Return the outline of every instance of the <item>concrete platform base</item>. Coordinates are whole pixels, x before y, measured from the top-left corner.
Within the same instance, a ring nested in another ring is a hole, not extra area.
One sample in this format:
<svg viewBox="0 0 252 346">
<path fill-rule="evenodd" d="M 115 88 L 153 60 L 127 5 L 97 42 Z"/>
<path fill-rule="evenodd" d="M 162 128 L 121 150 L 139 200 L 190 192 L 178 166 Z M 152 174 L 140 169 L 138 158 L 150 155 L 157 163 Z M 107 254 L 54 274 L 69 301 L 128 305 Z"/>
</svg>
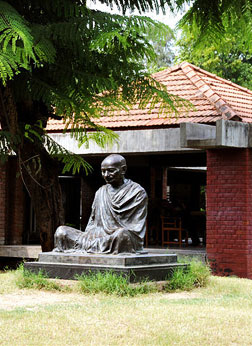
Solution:
<svg viewBox="0 0 252 346">
<path fill-rule="evenodd" d="M 37 259 L 39 254 L 42 250 L 40 245 L 0 245 L 0 257 L 14 258 L 18 258 Z"/>
<path fill-rule="evenodd" d="M 75 279 L 76 275 L 87 274 L 87 275 L 94 272 L 102 272 L 111 271 L 117 274 L 121 274 L 128 278 L 129 282 L 138 282 L 146 279 L 157 281 L 164 280 L 171 275 L 174 269 L 178 267 L 186 268 L 187 264 L 178 264 L 176 254 L 156 254 L 122 255 L 107 255 L 87 254 L 65 253 L 59 253 L 50 252 L 39 254 L 39 262 L 26 262 L 24 265 L 25 269 L 35 272 L 41 270 L 45 271 L 50 278 Z"/>
</svg>

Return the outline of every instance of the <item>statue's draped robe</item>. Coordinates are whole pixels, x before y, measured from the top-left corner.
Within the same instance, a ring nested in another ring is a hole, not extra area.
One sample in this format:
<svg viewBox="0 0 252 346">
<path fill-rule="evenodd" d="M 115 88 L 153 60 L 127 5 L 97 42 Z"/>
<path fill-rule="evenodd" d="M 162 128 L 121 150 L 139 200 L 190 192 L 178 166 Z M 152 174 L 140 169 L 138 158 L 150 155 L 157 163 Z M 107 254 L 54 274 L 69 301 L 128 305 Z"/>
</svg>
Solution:
<svg viewBox="0 0 252 346">
<path fill-rule="evenodd" d="M 143 248 L 143 241 L 146 229 L 147 203 L 147 196 L 145 190 L 138 184 L 129 180 L 125 180 L 124 184 L 118 188 L 114 188 L 109 184 L 103 186 L 96 192 L 89 221 L 84 233 L 69 227 L 63 226 L 65 229 L 63 240 L 57 241 L 57 231 L 55 237 L 56 245 L 56 250 L 61 251 L 68 251 L 72 249 L 76 251 L 92 253 L 129 253 L 141 251 Z"/>
</svg>

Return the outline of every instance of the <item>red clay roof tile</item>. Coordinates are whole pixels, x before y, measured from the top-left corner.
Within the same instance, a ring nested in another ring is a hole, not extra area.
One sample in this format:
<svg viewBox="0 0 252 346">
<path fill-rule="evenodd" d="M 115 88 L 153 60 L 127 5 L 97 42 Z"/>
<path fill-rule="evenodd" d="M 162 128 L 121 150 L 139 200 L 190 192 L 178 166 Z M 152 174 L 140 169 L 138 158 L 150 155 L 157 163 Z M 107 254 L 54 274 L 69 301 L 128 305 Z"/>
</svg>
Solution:
<svg viewBox="0 0 252 346">
<path fill-rule="evenodd" d="M 184 62 L 179 65 L 173 67 L 153 74 L 154 78 L 167 87 L 169 93 L 180 97 L 190 101 L 194 106 L 191 110 L 179 109 L 177 116 L 173 113 L 159 114 L 159 104 L 150 110 L 150 105 L 147 105 L 145 109 L 139 109 L 137 103 L 128 111 L 113 112 L 114 116 L 103 116 L 95 120 L 96 123 L 113 129 L 164 127 L 175 125 L 184 122 L 212 123 L 221 118 L 225 119 L 240 118 L 241 121 L 252 122 L 252 91 L 219 77 L 187 62 Z M 64 121 L 50 120 L 47 127 L 48 131 L 59 131 L 65 128 Z"/>
</svg>

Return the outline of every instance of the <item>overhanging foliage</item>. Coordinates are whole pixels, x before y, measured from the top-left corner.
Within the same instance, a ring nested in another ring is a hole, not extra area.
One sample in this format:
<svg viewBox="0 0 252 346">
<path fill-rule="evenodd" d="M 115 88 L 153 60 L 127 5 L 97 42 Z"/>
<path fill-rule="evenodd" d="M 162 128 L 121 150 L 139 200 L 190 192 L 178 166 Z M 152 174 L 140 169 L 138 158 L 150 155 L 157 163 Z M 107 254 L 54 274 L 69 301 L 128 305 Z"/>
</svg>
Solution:
<svg viewBox="0 0 252 346">
<path fill-rule="evenodd" d="M 171 30 L 165 25 L 146 17 L 113 15 L 88 9 L 83 1 L 59 0 L 53 1 L 43 0 L 0 1 L 0 29 L 1 33 L 0 48 L 0 76 L 3 88 L 10 88 L 13 100 L 17 106 L 17 125 L 15 131 L 9 128 L 7 120 L 10 116 L 7 111 L 1 122 L 4 130 L 1 136 L 7 136 L 2 143 L 6 142 L 8 136 L 12 138 L 12 150 L 17 153 L 17 147 L 21 144 L 16 140 L 24 137 L 28 140 L 43 142 L 44 128 L 49 117 L 64 117 L 65 129 L 71 129 L 74 137 L 83 145 L 90 138 L 103 146 L 106 141 L 115 138 L 112 132 L 96 125 L 94 119 L 114 110 L 126 109 L 137 103 L 144 108 L 148 102 L 153 107 L 157 102 L 161 105 L 160 110 L 167 113 L 176 112 L 178 107 L 185 104 L 182 100 L 168 95 L 167 90 L 146 73 L 144 62 L 155 59 L 155 54 L 150 40 L 164 40 Z M 124 9 L 133 7 L 142 10 L 164 8 L 164 2 L 145 1 L 118 1 L 114 4 Z M 24 114 L 24 108 L 19 104 L 43 103 L 44 110 L 43 116 L 36 114 Z M 101 133 L 87 137 L 87 129 L 92 129 Z M 42 124 L 38 130 L 38 123 Z M 2 150 L 3 155 L 7 150 Z"/>
</svg>

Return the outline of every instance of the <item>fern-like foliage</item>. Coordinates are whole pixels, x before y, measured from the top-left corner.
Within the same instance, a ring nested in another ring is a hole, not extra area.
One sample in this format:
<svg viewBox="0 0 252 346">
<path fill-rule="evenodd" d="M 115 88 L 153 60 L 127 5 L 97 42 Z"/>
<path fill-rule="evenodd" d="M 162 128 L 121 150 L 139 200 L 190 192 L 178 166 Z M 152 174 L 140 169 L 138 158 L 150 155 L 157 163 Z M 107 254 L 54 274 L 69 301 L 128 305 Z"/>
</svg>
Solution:
<svg viewBox="0 0 252 346">
<path fill-rule="evenodd" d="M 54 50 L 50 48 L 50 43 L 42 39 L 36 40 L 38 37 L 36 30 L 32 31 L 30 23 L 12 6 L 7 1 L 0 1 L 0 56 L 0 78 L 2 79 L 2 83 L 5 85 L 8 79 L 12 79 L 15 74 L 19 73 L 21 69 L 31 69 L 31 62 L 38 63 L 41 61 L 52 61 L 53 59 Z"/>
<path fill-rule="evenodd" d="M 249 50 L 251 53 L 252 45 L 252 4 L 250 0 L 213 0 L 209 1 L 201 0 L 195 0 L 190 2 L 191 6 L 180 21 L 179 26 L 180 28 L 184 28 L 190 25 L 190 30 L 197 38 L 197 42 L 195 42 L 195 48 L 199 50 L 203 50 L 204 46 L 211 45 L 211 42 L 216 42 L 225 44 L 222 37 L 226 37 L 230 32 L 235 30 L 240 33 L 243 38 L 244 44 L 244 48 Z M 178 7 L 181 7 L 189 1 L 182 0 L 175 1 Z"/>
<path fill-rule="evenodd" d="M 124 13 L 129 9 L 132 11 L 137 10 L 141 13 L 152 11 L 156 11 L 158 13 L 162 10 L 164 14 L 168 5 L 173 10 L 175 1 L 171 0 L 146 0 L 142 1 L 136 0 L 126 0 L 128 1 L 120 0 L 100 0 L 100 2 L 112 7 L 115 6 L 121 11 Z"/>
<path fill-rule="evenodd" d="M 51 155 L 55 157 L 63 164 L 63 168 L 62 172 L 64 175 L 64 173 L 72 171 L 73 174 L 80 173 L 81 169 L 85 169 L 84 170 L 87 175 L 91 170 L 92 172 L 92 167 L 90 166 L 86 160 L 85 160 L 80 156 L 73 153 L 66 149 L 56 142 L 49 136 L 48 135 L 44 135 L 43 137 L 43 141 L 46 148 L 50 154 Z"/>
<path fill-rule="evenodd" d="M 185 106 L 185 102 L 174 96 L 168 94 L 166 88 L 151 78 L 146 71 L 144 62 L 155 59 L 155 54 L 150 40 L 164 40 L 171 30 L 165 25 L 146 17 L 115 15 L 88 9 L 84 0 L 0 0 L 0 76 L 3 87 L 10 87 L 17 106 L 21 111 L 18 115 L 18 126 L 21 137 L 34 143 L 38 141 L 50 148 L 49 142 L 44 143 L 44 128 L 50 115 L 64 118 L 65 130 L 70 130 L 74 138 L 78 140 L 80 145 L 87 145 L 90 139 L 103 146 L 116 139 L 116 135 L 111 131 L 98 125 L 95 120 L 105 114 L 113 114 L 113 110 L 128 109 L 137 102 L 141 108 L 149 104 L 153 107 L 156 103 L 160 103 L 160 111 L 169 114 L 176 112 L 180 106 Z M 114 3 L 123 10 L 137 8 L 142 12 L 151 9 L 165 8 L 165 2 L 161 0 L 130 0 L 126 2 L 119 0 Z M 78 171 L 82 165 L 79 160 L 55 145 L 48 151 L 55 156 L 58 149 L 58 157 L 68 169 L 72 167 L 74 171 Z M 26 105 L 41 104 L 44 112 L 34 110 L 27 112 Z M 38 120 L 42 124 L 42 128 L 37 128 Z M 111 5 L 111 1 L 104 1 Z"/>
</svg>

